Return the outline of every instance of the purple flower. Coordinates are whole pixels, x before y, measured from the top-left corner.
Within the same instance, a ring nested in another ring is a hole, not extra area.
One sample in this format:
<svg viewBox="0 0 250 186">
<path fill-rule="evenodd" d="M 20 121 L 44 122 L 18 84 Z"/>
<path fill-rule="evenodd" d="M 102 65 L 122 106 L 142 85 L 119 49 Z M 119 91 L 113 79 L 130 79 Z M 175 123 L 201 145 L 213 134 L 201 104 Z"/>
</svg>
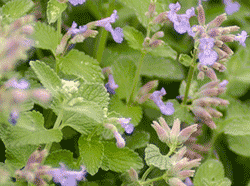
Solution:
<svg viewBox="0 0 250 186">
<path fill-rule="evenodd" d="M 75 23 L 74 20 L 70 29 L 69 28 L 69 33 L 74 35 L 77 34 L 83 33 L 88 29 L 86 25 L 82 26 L 79 26 L 79 30 L 77 27 L 77 23 Z"/>
<path fill-rule="evenodd" d="M 126 133 L 131 134 L 132 133 L 134 129 L 134 125 L 130 123 L 131 118 L 119 118 L 119 120 L 118 121 L 125 130 Z"/>
<path fill-rule="evenodd" d="M 226 86 L 229 82 L 227 80 L 223 80 L 219 85 L 219 88 L 226 88 Z"/>
<path fill-rule="evenodd" d="M 241 45 L 245 47 L 246 47 L 245 41 L 248 36 L 246 31 L 242 31 L 240 35 L 239 33 L 236 37 L 235 35 L 235 40 L 240 42 Z"/>
<path fill-rule="evenodd" d="M 110 17 L 102 19 L 98 21 L 96 21 L 96 26 L 102 27 L 106 28 L 104 29 L 110 32 L 112 36 L 115 41 L 115 42 L 120 43 L 123 41 L 123 36 L 124 36 L 122 28 L 118 27 L 114 29 L 112 28 L 111 23 L 114 23 L 116 19 L 118 19 L 117 11 L 115 10 L 114 10 L 112 15 Z"/>
<path fill-rule="evenodd" d="M 115 82 L 112 74 L 109 74 L 108 79 L 109 77 L 108 83 L 105 84 L 105 88 L 107 89 L 107 93 L 108 92 L 111 94 L 115 94 L 115 89 L 119 88 L 118 87 L 118 86 Z"/>
<path fill-rule="evenodd" d="M 5 85 L 7 88 L 12 87 L 18 89 L 27 89 L 29 86 L 29 82 L 27 82 L 27 81 L 23 79 L 19 80 L 19 83 L 16 78 L 13 78 L 8 81 L 7 82 Z"/>
<path fill-rule="evenodd" d="M 74 6 L 78 5 L 79 4 L 80 5 L 84 3 L 86 1 L 84 0 L 69 0 L 70 3 Z"/>
<path fill-rule="evenodd" d="M 168 101 L 165 105 L 164 103 L 161 99 L 162 96 L 166 95 L 166 92 L 164 88 L 162 88 L 161 91 L 157 91 L 153 92 L 151 96 L 150 95 L 150 99 L 154 101 L 154 103 L 158 106 L 162 113 L 162 114 L 167 115 L 171 115 L 173 114 L 175 110 L 173 106 L 173 103 L 169 102 Z"/>
<path fill-rule="evenodd" d="M 8 118 L 9 123 L 11 123 L 14 127 L 16 125 L 17 121 L 17 120 L 19 117 L 19 111 L 15 109 L 10 113 L 9 120 Z"/>
<path fill-rule="evenodd" d="M 61 168 L 59 168 L 53 169 L 48 171 L 48 174 L 52 176 L 54 181 L 54 182 L 59 183 L 63 186 L 77 186 L 77 181 L 83 180 L 86 174 L 86 171 L 85 167 L 81 166 L 82 170 L 80 172 L 74 171 L 67 171 L 67 170 L 64 164 L 60 163 Z"/>
<path fill-rule="evenodd" d="M 180 10 L 181 7 L 179 3 L 178 2 L 175 4 L 171 3 L 169 6 L 170 12 L 169 10 L 168 16 L 169 20 L 174 23 L 174 28 L 178 33 L 183 34 L 187 32 L 190 36 L 194 37 L 195 34 L 192 31 L 190 26 L 189 19 L 193 16 L 195 16 L 195 10 L 193 6 L 191 9 L 186 10 L 186 14 L 183 14 L 179 15 L 175 13 Z"/>
<path fill-rule="evenodd" d="M 213 65 L 216 61 L 218 57 L 218 54 L 212 49 L 214 45 L 214 39 L 212 38 L 203 38 L 201 39 L 200 40 L 200 44 L 199 46 L 200 52 L 198 56 L 199 58 L 199 62 L 203 65 Z"/>
<path fill-rule="evenodd" d="M 233 13 L 238 11 L 240 7 L 240 4 L 237 2 L 232 2 L 232 0 L 223 0 L 223 4 L 224 3 L 226 7 L 225 8 L 226 13 L 230 15 L 234 14 Z"/>
</svg>

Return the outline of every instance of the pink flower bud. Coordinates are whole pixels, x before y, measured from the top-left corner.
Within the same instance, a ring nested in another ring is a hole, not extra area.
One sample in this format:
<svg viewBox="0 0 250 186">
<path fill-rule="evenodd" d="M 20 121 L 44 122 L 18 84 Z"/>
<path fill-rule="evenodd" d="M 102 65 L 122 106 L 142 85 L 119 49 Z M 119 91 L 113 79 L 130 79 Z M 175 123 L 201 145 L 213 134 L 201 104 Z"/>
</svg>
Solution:
<svg viewBox="0 0 250 186">
<path fill-rule="evenodd" d="M 173 177 L 175 178 L 170 178 L 168 182 L 170 186 L 186 186 L 186 184 L 185 184 L 178 178 Z"/>
<path fill-rule="evenodd" d="M 169 134 L 170 134 L 171 130 L 163 117 L 161 117 L 160 116 L 159 121 L 164 130 Z"/>
<path fill-rule="evenodd" d="M 221 28 L 222 30 L 222 35 L 232 33 L 230 32 L 234 32 L 237 31 L 241 28 L 237 26 L 230 26 Z"/>
<path fill-rule="evenodd" d="M 129 171 L 128 169 L 128 171 L 131 181 L 138 181 L 138 175 L 136 171 L 136 170 L 131 167 Z"/>
<path fill-rule="evenodd" d="M 218 39 L 222 41 L 223 42 L 233 42 L 235 40 L 235 36 L 231 34 L 232 35 L 223 35 L 218 37 Z"/>
<path fill-rule="evenodd" d="M 199 90 L 200 91 L 213 88 L 217 87 L 219 84 L 219 80 L 215 81 L 212 81 L 202 86 Z"/>
<path fill-rule="evenodd" d="M 178 118 L 174 120 L 174 123 L 172 129 L 170 133 L 170 138 L 173 143 L 172 139 L 173 140 L 177 139 L 177 138 L 180 132 L 180 123 L 181 123 L 179 119 Z"/>
<path fill-rule="evenodd" d="M 197 167 L 201 164 L 200 160 L 201 162 L 201 159 L 196 159 L 189 161 L 185 164 L 185 168 L 183 169 L 189 170 L 195 167 Z"/>
<path fill-rule="evenodd" d="M 222 23 L 223 22 L 226 20 L 227 20 L 227 16 L 226 13 L 224 13 L 218 16 L 208 24 L 208 29 L 216 27 L 219 27 Z"/>
<path fill-rule="evenodd" d="M 125 141 L 119 133 L 118 131 L 114 131 L 113 133 L 116 139 L 116 144 L 118 148 L 123 148 L 125 145 Z"/>
<path fill-rule="evenodd" d="M 193 133 L 196 131 L 197 131 L 197 129 L 198 125 L 196 124 L 192 125 L 188 127 L 187 127 L 181 131 L 178 137 L 178 141 L 181 143 L 183 143 L 188 140 L 188 139 L 191 135 Z"/>
<path fill-rule="evenodd" d="M 168 12 L 164 12 L 160 13 L 154 20 L 153 23 L 156 24 L 163 24 L 167 22 L 171 23 L 170 22 L 170 21 L 168 17 Z"/>
<path fill-rule="evenodd" d="M 202 6 L 203 5 L 199 5 L 197 8 L 198 14 L 198 21 L 200 25 L 205 25 L 205 15 L 204 10 Z"/>
<path fill-rule="evenodd" d="M 191 109 L 195 116 L 197 116 L 199 118 L 212 129 L 215 129 L 216 127 L 215 123 L 213 122 L 212 117 L 205 109 L 199 106 L 193 106 Z"/>
<path fill-rule="evenodd" d="M 223 114 L 215 109 L 214 109 L 210 107 L 206 107 L 207 112 L 213 117 L 218 118 L 222 117 L 223 115 Z"/>
<path fill-rule="evenodd" d="M 37 90 L 33 90 L 32 94 L 33 98 L 44 103 L 46 103 L 50 101 L 51 99 L 51 94 L 45 89 L 35 89 Z"/>
<path fill-rule="evenodd" d="M 226 69 L 226 68 L 223 64 L 216 62 L 215 62 L 212 67 L 220 72 L 224 72 Z"/>
<path fill-rule="evenodd" d="M 178 151 L 178 152 L 173 155 L 172 155 L 170 159 L 171 159 L 171 162 L 177 162 L 181 160 L 187 151 L 187 150 L 186 146 L 184 146 L 179 150 Z"/>
<path fill-rule="evenodd" d="M 197 79 L 202 80 L 203 80 L 205 75 L 204 72 L 200 71 L 199 72 L 197 76 Z"/>
<path fill-rule="evenodd" d="M 216 81 L 217 80 L 217 76 L 215 72 L 212 68 L 208 68 L 208 69 L 209 70 L 205 71 L 205 75 L 211 79 L 212 81 Z"/>
<path fill-rule="evenodd" d="M 22 103 L 28 99 L 28 95 L 27 91 L 18 89 L 14 89 L 16 90 L 12 90 L 13 101 L 16 103 Z"/>
<path fill-rule="evenodd" d="M 229 56 L 233 55 L 234 53 L 227 45 L 223 44 L 221 48 L 222 50 L 226 52 Z"/>
<path fill-rule="evenodd" d="M 155 130 L 156 131 L 159 138 L 162 142 L 166 143 L 169 139 L 169 134 L 162 128 L 164 127 L 162 127 L 155 121 L 154 120 L 152 125 L 151 125 Z"/>
</svg>

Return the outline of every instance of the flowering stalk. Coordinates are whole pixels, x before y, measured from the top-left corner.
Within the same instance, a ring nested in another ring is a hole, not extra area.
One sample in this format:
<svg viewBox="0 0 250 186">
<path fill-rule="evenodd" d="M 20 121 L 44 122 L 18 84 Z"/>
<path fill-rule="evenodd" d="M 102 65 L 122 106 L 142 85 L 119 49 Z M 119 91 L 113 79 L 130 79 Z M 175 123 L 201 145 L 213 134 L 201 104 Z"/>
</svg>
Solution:
<svg viewBox="0 0 250 186">
<path fill-rule="evenodd" d="M 194 49 L 194 51 L 192 63 L 189 70 L 187 83 L 185 92 L 184 99 L 182 103 L 184 105 L 186 105 L 189 92 L 189 91 L 193 77 L 194 71 L 195 69 L 194 65 L 197 59 L 197 49 Z"/>
<path fill-rule="evenodd" d="M 106 28 L 100 28 L 101 30 L 98 35 L 98 39 L 96 40 L 95 49 L 96 53 L 95 51 L 94 58 L 99 62 L 101 62 L 102 57 L 105 47 L 107 39 L 108 33 L 105 29 Z M 107 11 L 107 15 L 109 15 L 113 12 L 115 0 L 113 0 L 109 3 L 109 7 Z"/>
</svg>

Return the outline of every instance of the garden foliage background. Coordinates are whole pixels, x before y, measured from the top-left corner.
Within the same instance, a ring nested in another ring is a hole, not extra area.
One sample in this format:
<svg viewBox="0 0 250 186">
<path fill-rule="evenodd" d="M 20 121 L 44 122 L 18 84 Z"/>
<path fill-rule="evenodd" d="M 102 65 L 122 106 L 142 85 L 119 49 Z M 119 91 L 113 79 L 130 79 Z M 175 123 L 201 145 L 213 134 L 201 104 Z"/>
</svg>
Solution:
<svg viewBox="0 0 250 186">
<path fill-rule="evenodd" d="M 38 147 L 46 149 L 45 144 L 50 144 L 50 154 L 44 163 L 58 168 L 60 162 L 64 162 L 69 169 L 79 169 L 80 164 L 87 166 L 87 182 L 80 182 L 79 185 L 122 185 L 124 172 L 132 166 L 137 169 L 140 177 L 147 168 L 145 157 L 145 147 L 150 143 L 157 146 L 162 154 L 167 154 L 169 149 L 158 137 L 151 125 L 153 120 L 157 120 L 163 114 L 151 99 L 141 104 L 128 104 L 135 74 L 138 67 L 140 56 L 138 49 L 142 43 L 146 34 L 147 17 L 145 15 L 150 4 L 150 0 L 118 0 L 111 3 L 107 0 L 87 0 L 83 5 L 73 6 L 68 3 L 62 9 L 62 34 L 56 31 L 58 18 L 56 13 L 48 13 L 48 0 L 28 0 L 16 1 L 23 8 L 7 5 L 15 1 L 1 0 L 2 21 L 11 22 L 10 19 L 16 19 L 28 14 L 35 15 L 36 21 L 32 37 L 35 41 L 35 46 L 28 51 L 28 58 L 17 63 L 14 71 L 1 76 L 1 84 L 14 75 L 19 78 L 25 78 L 30 84 L 31 89 L 44 87 L 50 91 L 53 97 L 52 104 L 32 100 L 21 106 L 20 110 L 25 111 L 32 110 L 32 112 L 21 112 L 16 128 L 10 127 L 8 121 L 9 111 L 1 113 L 0 136 L 2 140 L 0 144 L 1 160 L 0 166 L 9 171 L 13 178 L 15 170 L 23 168 L 29 157 Z M 216 159 L 220 161 L 219 168 L 211 169 L 211 174 L 219 175 L 218 180 L 226 177 L 230 179 L 233 185 L 249 185 L 250 175 L 250 42 L 247 38 L 245 48 L 235 42 L 227 44 L 235 52 L 227 63 L 225 72 L 216 72 L 218 79 L 229 81 L 226 92 L 220 97 L 229 100 L 230 104 L 226 107 L 218 107 L 223 114 L 222 118 L 214 120 L 217 126 L 225 126 L 223 130 L 212 143 L 212 154 L 204 150 L 202 163 L 208 159 Z M 181 101 L 175 98 L 185 92 L 181 82 L 187 78 L 188 68 L 183 61 L 178 61 L 180 54 L 190 54 L 194 47 L 193 38 L 186 34 L 178 34 L 170 24 L 161 26 L 164 35 L 162 39 L 165 43 L 164 47 L 158 50 L 153 50 L 145 56 L 137 90 L 149 81 L 158 80 L 153 83 L 151 93 L 164 87 L 167 93 L 162 100 L 174 103 L 175 113 L 170 116 L 163 115 L 169 125 L 173 124 L 174 118 L 178 118 L 187 125 L 199 122 L 190 111 L 180 106 Z M 119 17 L 111 26 L 123 28 L 124 38 L 122 43 L 116 43 L 108 32 L 101 28 L 95 38 L 88 38 L 81 42 L 76 43 L 66 56 L 56 56 L 55 52 L 63 36 L 71 26 L 73 21 L 80 25 L 85 25 L 92 21 L 100 20 L 111 15 L 115 9 Z M 126 147 L 121 150 L 114 145 L 115 140 L 112 134 L 108 129 L 100 128 L 91 136 L 90 134 L 97 125 L 105 121 L 103 112 L 106 108 L 107 118 L 118 117 L 131 118 L 131 123 L 136 127 L 131 135 L 124 133 L 124 129 L 113 122 L 126 141 Z M 236 25 L 250 34 L 250 4 L 248 0 L 237 0 L 240 5 L 239 11 L 227 16 L 227 20 L 223 22 L 222 27 Z M 207 24 L 217 16 L 225 12 L 225 6 L 222 1 L 217 0 L 203 1 Z M 78 80 L 82 83 L 77 92 L 72 94 L 75 99 L 65 106 L 62 100 L 69 100 L 64 91 L 54 88 L 58 85 L 62 86 L 60 79 L 71 80 Z M 104 87 L 108 80 L 106 74 L 102 74 L 101 68 L 111 67 L 115 82 L 119 85 L 114 95 L 109 95 Z M 207 144 L 212 138 L 213 131 L 201 122 L 203 133 L 197 137 L 199 144 Z M 192 7 L 197 7 L 198 3 L 196 0 L 179 0 L 181 7 L 180 14 Z M 178 1 L 164 0 L 157 0 L 156 12 L 169 11 L 168 5 Z M 206 76 L 203 81 L 196 80 L 198 69 L 194 75 L 195 82 L 191 86 L 190 92 L 194 92 L 202 85 L 210 81 Z M 149 174 L 149 178 L 160 176 L 163 171 L 156 168 Z M 52 129 L 58 117 L 64 117 L 62 125 L 56 129 Z M 97 157 L 92 167 L 87 165 L 93 156 Z M 191 25 L 197 24 L 197 18 L 193 16 L 190 20 Z M 93 139 L 99 139 L 102 135 L 103 143 L 96 140 L 89 141 L 89 136 Z M 168 185 L 163 181 L 158 181 L 153 185 Z M 86 102 L 78 102 L 77 97 L 83 96 Z M 209 170 L 205 166 L 199 172 L 205 171 L 209 175 Z M 216 176 L 213 184 L 211 180 L 210 185 L 217 185 Z M 36 128 L 28 131 L 23 126 Z M 96 151 L 90 150 L 90 146 L 94 146 Z M 60 115 L 62 107 L 65 115 Z M 51 7 L 54 1 L 50 0 Z M 27 135 L 23 137 L 22 132 Z M 81 65 L 81 60 L 85 65 Z"/>
</svg>

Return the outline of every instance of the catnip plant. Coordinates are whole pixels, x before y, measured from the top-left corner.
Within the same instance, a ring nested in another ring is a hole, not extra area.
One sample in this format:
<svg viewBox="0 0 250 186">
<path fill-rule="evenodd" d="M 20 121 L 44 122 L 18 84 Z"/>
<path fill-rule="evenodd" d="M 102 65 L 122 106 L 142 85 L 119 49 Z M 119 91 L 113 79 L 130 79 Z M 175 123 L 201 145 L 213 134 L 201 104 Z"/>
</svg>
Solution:
<svg viewBox="0 0 250 186">
<path fill-rule="evenodd" d="M 235 178 L 237 174 L 232 173 L 236 168 L 227 164 L 236 164 L 230 156 L 231 152 L 250 169 L 250 151 L 249 140 L 250 102 L 243 99 L 250 87 L 249 56 L 247 39 L 249 31 L 248 11 L 250 7 L 247 3 L 225 0 L 219 3 L 211 0 L 206 2 L 200 0 L 178 1 L 146 0 L 142 2 L 137 0 L 96 0 L 3 0 L 1 4 L 1 27 L 0 31 L 1 49 L 0 77 L 1 81 L 0 93 L 1 109 L 0 137 L 1 141 L 0 185 L 34 185 L 38 186 L 55 185 L 67 186 L 86 185 L 107 185 L 140 186 L 159 185 L 182 186 L 244 185 L 249 183 L 247 175 L 240 180 Z"/>
</svg>

